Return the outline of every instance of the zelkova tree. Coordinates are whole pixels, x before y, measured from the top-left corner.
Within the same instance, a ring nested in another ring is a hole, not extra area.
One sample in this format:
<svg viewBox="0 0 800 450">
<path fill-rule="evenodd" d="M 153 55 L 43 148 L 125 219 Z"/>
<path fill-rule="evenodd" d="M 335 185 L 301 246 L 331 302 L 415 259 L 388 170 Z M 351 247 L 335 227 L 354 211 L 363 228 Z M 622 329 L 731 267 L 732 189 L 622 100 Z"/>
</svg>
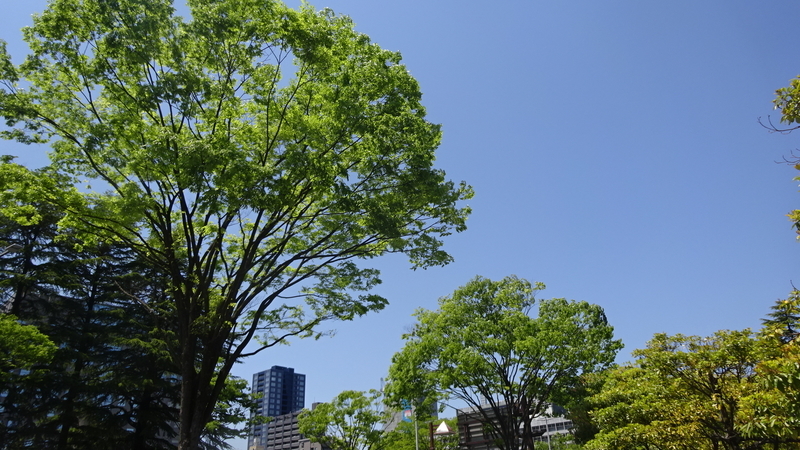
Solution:
<svg viewBox="0 0 800 450">
<path fill-rule="evenodd" d="M 541 301 L 538 307 L 538 317 L 529 315 L 534 305 L 534 293 L 545 287 L 540 283 L 534 285 L 523 279 L 508 277 L 496 282 L 478 276 L 450 295 L 439 299 L 439 310 L 420 310 L 415 313 L 418 322 L 410 333 L 404 336 L 406 343 L 403 349 L 394 355 L 390 369 L 387 395 L 394 404 L 409 399 L 425 399 L 421 406 L 438 399 L 463 401 L 473 412 L 473 419 L 480 422 L 501 450 L 534 449 L 533 432 L 530 419 L 545 412 L 549 402 L 564 401 L 580 375 L 610 366 L 622 344 L 613 338 L 613 329 L 608 323 L 601 307 L 587 303 L 555 299 Z"/>
<path fill-rule="evenodd" d="M 175 323 L 174 339 L 165 340 L 181 378 L 180 449 L 195 449 L 234 363 L 291 336 L 319 335 L 318 324 L 327 319 L 348 320 L 384 306 L 387 300 L 368 292 L 379 280 L 377 271 L 356 262 L 392 252 L 407 254 L 415 268 L 449 263 L 451 257 L 441 249 L 441 236 L 464 229 L 468 209 L 457 203 L 472 196 L 470 187 L 446 181 L 443 171 L 433 168 L 434 152 L 440 141 L 440 127 L 426 121 L 418 85 L 395 53 L 383 50 L 355 31 L 350 19 L 306 6 L 293 10 L 274 0 L 189 0 L 190 19 L 179 18 L 169 0 L 54 0 L 23 34 L 32 51 L 21 65 L 14 66 L 5 51 L 0 52 L 0 109 L 8 125 L 3 135 L 26 142 L 50 142 L 53 169 L 74 179 L 77 187 L 53 199 L 66 214 L 59 225 L 75 230 L 86 245 L 103 240 L 126 246 L 155 271 L 166 275 L 168 303 L 152 312 Z"/>
</svg>

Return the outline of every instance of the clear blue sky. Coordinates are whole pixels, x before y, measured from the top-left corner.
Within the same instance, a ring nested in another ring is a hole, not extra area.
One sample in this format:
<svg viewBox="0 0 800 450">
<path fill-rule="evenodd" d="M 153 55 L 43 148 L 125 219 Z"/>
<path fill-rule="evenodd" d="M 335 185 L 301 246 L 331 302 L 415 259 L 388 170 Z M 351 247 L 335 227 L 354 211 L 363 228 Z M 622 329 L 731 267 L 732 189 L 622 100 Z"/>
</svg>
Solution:
<svg viewBox="0 0 800 450">
<path fill-rule="evenodd" d="M 412 272 L 401 257 L 377 260 L 385 281 L 376 291 L 391 299 L 387 310 L 351 323 L 333 324 L 338 336 L 265 351 L 239 367 L 236 374 L 247 377 L 272 365 L 290 366 L 307 375 L 307 403 L 329 400 L 341 390 L 378 388 L 392 355 L 402 346 L 401 334 L 414 323 L 411 313 L 418 307 L 435 308 L 437 300 L 478 274 L 495 279 L 511 274 L 548 284 L 542 297 L 563 297 L 601 304 L 626 347 L 618 360 L 625 361 L 656 332 L 708 335 L 718 329 L 756 328 L 775 300 L 786 297 L 794 281 L 799 287 L 798 256 L 800 249 L 785 213 L 800 206 L 795 169 L 775 163 L 799 146 L 800 134 L 769 134 L 756 119 L 776 116 L 771 103 L 775 90 L 800 73 L 795 34 L 800 5 L 797 1 L 681 0 L 675 2 L 515 0 L 480 2 L 445 0 L 320 0 L 311 3 L 352 17 L 359 29 L 385 48 L 402 51 L 405 63 L 421 84 L 430 120 L 443 124 L 444 138 L 437 162 L 453 180 L 467 180 L 476 190 L 468 231 L 445 241 L 456 262 L 444 268 Z M 44 9 L 44 0 L 4 3 L 0 34 L 15 56 L 25 52 L 18 29 L 30 22 L 30 13 Z M 33 164 L 42 159 L 40 150 L 2 142 L 0 153 L 26 153 L 21 161 Z"/>
</svg>

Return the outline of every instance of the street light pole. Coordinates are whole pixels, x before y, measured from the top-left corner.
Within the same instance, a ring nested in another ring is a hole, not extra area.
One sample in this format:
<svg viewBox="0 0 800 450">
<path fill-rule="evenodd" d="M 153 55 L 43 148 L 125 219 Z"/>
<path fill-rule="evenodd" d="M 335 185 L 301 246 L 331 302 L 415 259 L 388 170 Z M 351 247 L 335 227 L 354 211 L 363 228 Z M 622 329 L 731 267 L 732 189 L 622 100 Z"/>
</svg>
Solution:
<svg viewBox="0 0 800 450">
<path fill-rule="evenodd" d="M 548 419 L 545 415 L 545 423 L 547 438 L 548 450 L 552 450 L 550 437 L 550 433 L 548 421 Z"/>
</svg>

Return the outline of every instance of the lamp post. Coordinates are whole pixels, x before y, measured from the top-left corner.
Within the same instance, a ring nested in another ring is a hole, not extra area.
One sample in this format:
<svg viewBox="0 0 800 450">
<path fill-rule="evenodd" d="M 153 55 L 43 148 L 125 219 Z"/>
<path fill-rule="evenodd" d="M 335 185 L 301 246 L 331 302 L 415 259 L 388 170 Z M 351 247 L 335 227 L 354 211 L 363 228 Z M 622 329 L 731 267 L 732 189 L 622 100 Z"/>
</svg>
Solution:
<svg viewBox="0 0 800 450">
<path fill-rule="evenodd" d="M 546 415 L 545 417 L 545 426 L 547 438 L 548 450 L 552 450 L 550 436 L 550 432 L 549 428 L 548 419 Z"/>
</svg>

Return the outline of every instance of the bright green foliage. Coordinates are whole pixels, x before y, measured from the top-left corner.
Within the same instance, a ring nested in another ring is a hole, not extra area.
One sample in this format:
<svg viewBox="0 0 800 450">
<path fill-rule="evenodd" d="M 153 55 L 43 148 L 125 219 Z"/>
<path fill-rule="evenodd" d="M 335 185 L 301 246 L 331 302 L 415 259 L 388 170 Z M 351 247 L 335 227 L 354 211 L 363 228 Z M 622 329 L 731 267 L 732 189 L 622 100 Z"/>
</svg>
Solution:
<svg viewBox="0 0 800 450">
<path fill-rule="evenodd" d="M 790 86 L 776 90 L 776 97 L 773 101 L 775 108 L 781 110 L 781 122 L 789 124 L 795 124 L 800 123 L 800 98 L 800 76 L 790 80 Z"/>
<path fill-rule="evenodd" d="M 386 437 L 386 450 L 409 450 L 426 449 L 430 448 L 430 426 L 433 425 L 434 431 L 444 420 L 453 432 L 447 435 L 434 435 L 435 450 L 459 450 L 459 439 L 457 419 L 441 419 L 434 417 L 418 417 L 410 422 L 401 421 Z"/>
<path fill-rule="evenodd" d="M 446 181 L 443 171 L 433 168 L 434 150 L 440 142 L 440 127 L 426 121 L 419 87 L 394 52 L 385 51 L 354 30 L 350 19 L 306 6 L 294 11 L 276 0 L 188 0 L 191 20 L 176 17 L 170 0 L 54 0 L 24 33 L 32 52 L 20 66 L 14 66 L 3 49 L 0 53 L 0 109 L 9 126 L 4 136 L 27 142 L 51 142 L 54 171 L 75 179 L 87 179 L 98 192 L 81 193 L 75 190 L 57 203 L 66 213 L 60 225 L 74 229 L 84 245 L 112 241 L 133 250 L 141 261 L 165 276 L 170 307 L 160 311 L 175 327 L 176 345 L 168 349 L 181 375 L 181 449 L 196 449 L 234 362 L 293 335 L 318 337 L 317 325 L 326 318 L 347 320 L 384 307 L 387 300 L 367 293 L 379 280 L 377 271 L 357 265 L 355 261 L 391 252 L 406 253 L 415 268 L 446 264 L 451 258 L 441 248 L 441 237 L 464 228 L 468 210 L 457 203 L 472 196 L 470 187 Z M 14 196 L 22 199 L 25 187 L 17 184 Z"/>
<path fill-rule="evenodd" d="M 20 324 L 13 315 L 0 314 L 0 356 L 0 383 L 4 388 L 14 370 L 27 370 L 37 364 L 47 363 L 52 357 L 56 349 L 54 344 L 34 326 Z"/>
<path fill-rule="evenodd" d="M 776 92 L 776 97 L 773 101 L 775 108 L 781 110 L 781 122 L 795 126 L 784 130 L 778 130 L 776 127 L 770 126 L 773 131 L 778 131 L 785 132 L 792 131 L 798 128 L 797 124 L 800 124 L 800 108 L 797 107 L 800 105 L 800 75 L 790 81 L 790 86 L 778 89 Z M 797 232 L 800 235 L 800 208 L 789 212 L 788 216 Z M 796 157 L 786 162 L 793 163 L 795 169 L 800 170 L 800 162 Z M 800 175 L 793 180 L 800 181 Z"/>
<path fill-rule="evenodd" d="M 441 398 L 461 400 L 476 410 L 476 419 L 482 421 L 500 449 L 517 449 L 520 441 L 527 450 L 533 447 L 531 423 L 523 418 L 542 414 L 549 402 L 563 400 L 580 375 L 602 369 L 611 364 L 622 344 L 613 338 L 613 331 L 600 307 L 588 303 L 554 299 L 542 301 L 538 309 L 538 317 L 531 317 L 529 313 L 534 303 L 534 294 L 545 287 L 540 282 L 535 285 L 513 276 L 496 282 L 478 276 L 451 295 L 440 299 L 438 311 L 420 310 L 415 314 L 419 322 L 405 338 L 407 342 L 403 349 L 394 356 L 389 376 L 388 394 L 394 403 L 407 399 L 426 399 L 426 404 Z M 514 413 L 507 413 L 510 406 Z"/>
<path fill-rule="evenodd" d="M 800 313 L 800 292 L 793 290 L 787 299 L 777 301 L 767 319 L 763 319 L 764 327 L 759 336 L 766 348 L 770 349 L 770 355 L 762 360 L 757 368 L 758 374 L 759 390 L 743 400 L 743 410 L 745 415 L 751 418 L 742 428 L 745 433 L 752 436 L 771 436 L 782 442 L 800 442 L 800 348 L 797 341 Z"/>
<path fill-rule="evenodd" d="M 675 441 L 674 437 L 681 434 L 682 427 L 675 424 L 663 427 L 658 426 L 671 412 L 670 408 L 663 408 L 665 393 L 653 375 L 638 367 L 627 366 L 615 368 L 603 374 L 602 389 L 589 400 L 594 409 L 591 413 L 598 432 L 586 446 L 590 449 L 651 450 L 659 450 L 669 448 L 689 448 L 696 444 L 694 438 L 685 443 L 679 439 Z M 680 420 L 682 411 L 676 411 Z"/>
<path fill-rule="evenodd" d="M 388 420 L 388 414 L 382 411 L 379 392 L 372 390 L 367 393 L 359 391 L 345 391 L 336 396 L 331 402 L 318 404 L 311 410 L 304 410 L 298 417 L 298 424 L 300 433 L 315 442 L 332 449 L 339 450 L 381 450 L 386 448 L 386 440 L 387 432 L 383 431 L 383 426 Z"/>
<path fill-rule="evenodd" d="M 638 359 L 637 364 L 609 371 L 588 384 L 594 394 L 589 400 L 590 415 L 598 433 L 585 447 L 596 450 L 614 449 L 645 450 L 690 449 L 764 450 L 795 449 L 800 443 L 800 357 L 796 339 L 800 309 L 800 296 L 794 291 L 788 299 L 778 301 L 764 323 L 764 328 L 757 336 L 749 331 L 720 331 L 709 337 L 657 334 L 645 349 L 634 352 Z"/>
<path fill-rule="evenodd" d="M 775 435 L 747 432 L 747 428 L 755 419 L 750 408 L 743 406 L 749 398 L 764 391 L 759 384 L 757 367 L 761 361 L 771 358 L 771 351 L 748 330 L 740 331 L 720 331 L 707 338 L 692 336 L 656 334 L 645 349 L 635 351 L 638 360 L 636 365 L 616 369 L 608 373 L 600 391 L 591 399 L 595 406 L 593 417 L 600 431 L 587 445 L 588 449 L 672 450 L 683 449 L 719 449 L 734 450 L 778 448 L 782 441 Z"/>
</svg>

